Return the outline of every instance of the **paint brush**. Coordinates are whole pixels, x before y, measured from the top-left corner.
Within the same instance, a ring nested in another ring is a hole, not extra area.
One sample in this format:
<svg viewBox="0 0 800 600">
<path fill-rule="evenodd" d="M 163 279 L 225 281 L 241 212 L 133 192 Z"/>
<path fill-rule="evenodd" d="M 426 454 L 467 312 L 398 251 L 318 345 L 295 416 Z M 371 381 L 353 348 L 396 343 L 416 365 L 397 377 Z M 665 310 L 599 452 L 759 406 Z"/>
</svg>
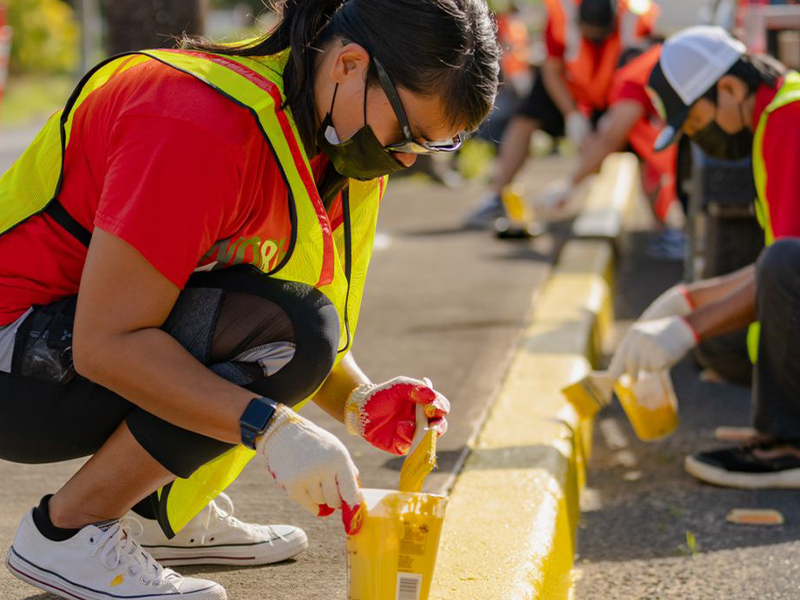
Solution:
<svg viewBox="0 0 800 600">
<path fill-rule="evenodd" d="M 614 381 L 607 371 L 593 371 L 578 382 L 565 387 L 561 390 L 565 397 L 576 410 L 581 418 L 590 418 L 595 416 L 602 408 L 611 403 Z"/>
<path fill-rule="evenodd" d="M 412 492 L 417 493 L 421 492 L 425 479 L 436 466 L 436 453 L 437 435 L 436 431 L 428 426 L 428 420 L 423 406 L 418 404 L 416 408 L 416 427 L 409 452 L 401 467 L 399 491 L 404 492 Z"/>
</svg>

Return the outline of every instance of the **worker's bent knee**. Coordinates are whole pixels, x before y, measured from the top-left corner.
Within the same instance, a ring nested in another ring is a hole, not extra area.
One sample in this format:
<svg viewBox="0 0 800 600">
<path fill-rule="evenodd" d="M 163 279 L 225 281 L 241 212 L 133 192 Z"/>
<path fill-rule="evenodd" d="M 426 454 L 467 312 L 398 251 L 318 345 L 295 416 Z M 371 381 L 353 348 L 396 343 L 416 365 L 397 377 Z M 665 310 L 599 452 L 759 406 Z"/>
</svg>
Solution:
<svg viewBox="0 0 800 600">
<path fill-rule="evenodd" d="M 273 376 L 261 379 L 247 386 L 248 388 L 285 403 L 292 405 L 310 396 L 325 380 L 333 368 L 340 345 L 340 322 L 336 308 L 324 294 L 312 287 L 294 283 L 284 284 L 284 298 L 292 300 L 283 306 L 292 325 L 295 341 L 294 356 L 281 370 Z"/>
<path fill-rule="evenodd" d="M 292 406 L 309 397 L 324 381 L 330 373 L 340 348 L 347 340 L 340 341 L 340 321 L 336 308 L 322 292 L 308 285 L 271 278 L 255 271 L 235 268 L 216 272 L 195 274 L 188 284 L 193 288 L 224 290 L 225 300 L 222 304 L 214 336 L 210 368 L 220 375 L 259 394 Z M 246 304 L 248 309 L 240 310 Z"/>
<path fill-rule="evenodd" d="M 781 238 L 765 249 L 762 253 L 757 264 L 757 289 L 760 297 L 769 294 L 770 290 L 800 290 L 800 239 L 788 238 Z"/>
</svg>

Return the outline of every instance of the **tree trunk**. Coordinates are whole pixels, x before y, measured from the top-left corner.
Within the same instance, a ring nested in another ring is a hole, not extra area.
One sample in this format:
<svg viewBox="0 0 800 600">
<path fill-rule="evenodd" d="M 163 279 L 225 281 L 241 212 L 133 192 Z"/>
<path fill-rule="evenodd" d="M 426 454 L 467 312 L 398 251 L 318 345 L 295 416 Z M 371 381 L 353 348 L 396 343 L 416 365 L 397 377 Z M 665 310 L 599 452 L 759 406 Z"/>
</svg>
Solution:
<svg viewBox="0 0 800 600">
<path fill-rule="evenodd" d="M 109 54 L 116 54 L 121 52 L 151 48 L 176 47 L 175 36 L 180 36 L 184 33 L 192 35 L 199 35 L 203 33 L 204 0 L 103 0 L 102 4 L 107 25 L 106 36 L 106 49 Z"/>
</svg>

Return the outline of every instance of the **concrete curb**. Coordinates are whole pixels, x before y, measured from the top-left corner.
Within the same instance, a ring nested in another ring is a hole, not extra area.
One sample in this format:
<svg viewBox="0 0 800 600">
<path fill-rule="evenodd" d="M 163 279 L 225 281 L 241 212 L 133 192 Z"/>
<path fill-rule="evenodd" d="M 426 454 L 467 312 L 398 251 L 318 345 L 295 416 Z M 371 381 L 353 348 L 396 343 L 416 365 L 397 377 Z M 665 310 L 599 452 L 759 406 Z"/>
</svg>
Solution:
<svg viewBox="0 0 800 600">
<path fill-rule="evenodd" d="M 562 387 L 586 374 L 601 353 L 612 327 L 611 277 L 622 220 L 635 191 L 624 187 L 638 186 L 638 163 L 632 169 L 631 156 L 614 155 L 593 184 L 583 217 L 593 211 L 607 227 L 608 238 L 596 229 L 587 234 L 592 239 L 574 239 L 566 243 L 549 280 L 536 300 L 532 321 L 525 331 L 485 425 L 452 491 L 431 596 L 431 600 L 561 600 L 569 597 L 579 511 L 579 493 L 585 479 L 585 467 L 591 445 L 592 422 L 581 420 L 559 391 Z"/>
</svg>

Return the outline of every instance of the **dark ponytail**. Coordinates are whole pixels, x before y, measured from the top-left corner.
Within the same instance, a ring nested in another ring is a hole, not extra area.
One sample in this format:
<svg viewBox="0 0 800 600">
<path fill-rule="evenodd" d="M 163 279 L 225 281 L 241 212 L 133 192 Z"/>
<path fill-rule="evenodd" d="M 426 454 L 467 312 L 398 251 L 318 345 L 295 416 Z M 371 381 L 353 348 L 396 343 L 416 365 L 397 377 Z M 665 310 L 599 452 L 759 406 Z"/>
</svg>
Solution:
<svg viewBox="0 0 800 600">
<path fill-rule="evenodd" d="M 328 42 L 335 38 L 344 37 L 363 46 L 372 55 L 379 59 L 396 85 L 421 95 L 440 96 L 448 111 L 451 125 L 465 124 L 469 130 L 475 129 L 492 108 L 498 87 L 500 50 L 496 40 L 495 24 L 484 0 L 314 0 L 287 0 L 280 5 L 282 21 L 263 38 L 239 46 L 217 45 L 193 39 L 184 40 L 184 47 L 234 56 L 270 56 L 291 47 L 291 59 L 284 74 L 285 92 L 305 146 L 313 154 L 318 126 L 314 98 L 314 77 L 317 58 Z M 373 83 L 377 80 L 373 66 L 369 74 Z"/>
</svg>

